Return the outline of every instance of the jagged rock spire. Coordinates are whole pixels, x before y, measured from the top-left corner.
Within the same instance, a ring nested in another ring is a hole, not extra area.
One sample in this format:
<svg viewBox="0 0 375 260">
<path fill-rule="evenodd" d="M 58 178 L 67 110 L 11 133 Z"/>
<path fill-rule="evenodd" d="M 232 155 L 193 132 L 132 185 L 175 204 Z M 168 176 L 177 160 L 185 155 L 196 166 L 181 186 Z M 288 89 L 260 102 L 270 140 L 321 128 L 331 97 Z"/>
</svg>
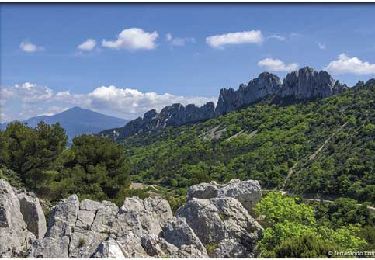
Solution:
<svg viewBox="0 0 375 260">
<path fill-rule="evenodd" d="M 296 101 L 301 100 L 307 100 L 319 98 L 324 98 L 341 92 L 347 88 L 346 86 L 333 79 L 329 73 L 325 71 L 316 71 L 310 67 L 305 67 L 295 71 L 288 73 L 282 83 L 278 76 L 268 72 L 262 72 L 258 77 L 253 79 L 246 84 L 241 84 L 237 90 L 222 88 L 219 95 L 216 108 L 213 102 L 209 102 L 202 107 L 198 107 L 192 104 L 185 106 L 178 104 L 164 107 L 159 114 L 153 109 L 145 113 L 143 118 L 140 117 L 128 123 L 125 127 L 113 130 L 104 131 L 101 135 L 122 138 L 135 134 L 163 128 L 169 126 L 180 126 L 186 124 L 207 120 L 242 108 L 259 101 L 267 97 L 274 97 L 279 100 L 287 99 Z"/>
</svg>

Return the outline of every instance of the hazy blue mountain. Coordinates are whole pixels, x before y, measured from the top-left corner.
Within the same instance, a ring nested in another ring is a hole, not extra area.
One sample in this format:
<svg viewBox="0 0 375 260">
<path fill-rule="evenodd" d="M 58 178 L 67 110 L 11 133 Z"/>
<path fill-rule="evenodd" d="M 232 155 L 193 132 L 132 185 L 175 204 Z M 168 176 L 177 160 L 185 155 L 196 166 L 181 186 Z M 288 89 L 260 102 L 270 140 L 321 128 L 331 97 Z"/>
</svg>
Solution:
<svg viewBox="0 0 375 260">
<path fill-rule="evenodd" d="M 41 121 L 51 124 L 59 122 L 66 132 L 70 140 L 76 136 L 81 134 L 88 133 L 97 133 L 105 129 L 123 126 L 127 123 L 127 120 L 122 119 L 115 117 L 106 115 L 92 111 L 88 109 L 83 109 L 79 107 L 74 107 L 52 116 L 38 116 L 22 121 L 29 126 L 34 127 Z M 2 123 L 0 126 L 2 130 L 6 127 L 6 123 Z"/>
</svg>

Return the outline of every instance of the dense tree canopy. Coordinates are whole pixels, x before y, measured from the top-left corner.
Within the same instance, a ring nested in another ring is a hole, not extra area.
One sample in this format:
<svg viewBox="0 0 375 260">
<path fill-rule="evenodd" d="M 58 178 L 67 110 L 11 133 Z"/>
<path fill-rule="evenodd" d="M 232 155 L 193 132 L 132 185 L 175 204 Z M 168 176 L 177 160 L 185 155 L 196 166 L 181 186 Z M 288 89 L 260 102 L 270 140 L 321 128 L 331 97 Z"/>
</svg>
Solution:
<svg viewBox="0 0 375 260">
<path fill-rule="evenodd" d="M 227 181 L 233 178 L 260 180 L 262 187 L 267 189 L 282 188 L 296 194 L 305 194 L 329 197 L 349 197 L 360 201 L 375 202 L 375 137 L 374 133 L 375 111 L 375 85 L 367 85 L 351 89 L 338 95 L 325 99 L 282 106 L 274 104 L 268 100 L 205 122 L 181 127 L 169 127 L 159 131 L 131 136 L 122 141 L 130 162 L 130 172 L 134 179 L 154 184 L 160 184 L 170 187 L 185 188 L 192 184 L 205 180 Z"/>
<path fill-rule="evenodd" d="M 99 200 L 104 199 L 114 199 L 119 192 L 129 186 L 129 182 L 128 167 L 122 147 L 105 138 L 87 135 L 83 135 L 73 139 L 73 143 L 70 150 L 67 150 L 63 155 L 64 159 L 61 159 L 61 178 L 57 178 L 60 182 L 64 193 L 76 193 L 81 197 L 94 198 Z"/>
<path fill-rule="evenodd" d="M 297 199 L 292 197 L 284 196 L 278 192 L 271 192 L 260 201 L 256 206 L 256 211 L 263 220 L 264 226 L 266 226 L 262 239 L 259 244 L 260 255 L 266 257 L 315 257 L 328 256 L 328 251 L 335 251 L 350 250 L 354 251 L 362 249 L 366 245 L 366 241 L 359 236 L 360 227 L 355 225 L 350 225 L 333 229 L 331 223 L 319 224 L 314 214 L 314 208 L 301 202 L 297 203 Z"/>
<path fill-rule="evenodd" d="M 0 163 L 8 168 L 2 171 L 2 175 L 13 183 L 18 183 L 36 192 L 41 196 L 51 200 L 59 199 L 71 194 L 75 193 L 87 198 L 104 199 L 115 199 L 122 189 L 126 189 L 129 185 L 128 164 L 122 147 L 107 139 L 101 137 L 85 135 L 74 138 L 71 148 L 67 148 L 67 137 L 64 130 L 57 124 L 50 125 L 40 122 L 35 129 L 19 122 L 9 123 L 5 131 L 0 131 L 1 151 Z"/>
<path fill-rule="evenodd" d="M 9 123 L 6 129 L 1 135 L 2 141 L 2 152 L 1 162 L 20 175 L 20 177 L 27 187 L 37 191 L 44 189 L 47 182 L 50 181 L 46 172 L 53 169 L 55 165 L 55 162 L 66 146 L 67 140 L 64 130 L 59 124 L 50 125 L 40 122 L 35 129 L 27 126 L 19 122 Z"/>
</svg>

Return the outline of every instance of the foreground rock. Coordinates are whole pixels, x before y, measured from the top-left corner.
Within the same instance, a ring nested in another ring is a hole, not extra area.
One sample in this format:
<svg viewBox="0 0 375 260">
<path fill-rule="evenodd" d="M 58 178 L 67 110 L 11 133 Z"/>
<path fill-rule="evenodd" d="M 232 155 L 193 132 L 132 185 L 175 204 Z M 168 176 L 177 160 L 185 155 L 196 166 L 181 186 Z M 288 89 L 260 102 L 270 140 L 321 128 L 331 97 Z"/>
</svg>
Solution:
<svg viewBox="0 0 375 260">
<path fill-rule="evenodd" d="M 244 206 L 248 204 L 249 208 L 260 198 L 260 187 L 258 182 L 233 180 L 224 186 L 213 182 L 192 186 L 189 190 L 187 203 L 178 210 L 174 217 L 167 201 L 159 197 L 152 197 L 141 200 L 137 197 L 126 198 L 121 208 L 109 201 L 98 202 L 86 199 L 80 202 L 77 196 L 73 195 L 61 201 L 50 211 L 47 229 L 45 219 L 38 200 L 34 195 L 16 191 L 6 182 L 0 179 L 0 249 L 1 256 L 10 257 L 21 256 L 40 257 L 78 257 L 82 258 L 93 257 L 242 257 L 253 257 L 255 245 L 263 229 L 252 217 Z"/>
<path fill-rule="evenodd" d="M 89 200 L 84 200 L 79 204 L 78 197 L 74 195 L 56 205 L 52 211 L 47 234 L 43 239 L 35 242 L 31 253 L 31 257 L 82 257 L 160 257 L 166 256 L 181 257 L 207 257 L 205 249 L 202 244 L 187 224 L 181 220 L 173 219 L 171 208 L 166 200 L 159 198 L 147 198 L 143 200 L 136 197 L 126 199 L 120 208 L 110 202 L 104 201 L 100 203 Z M 170 237 L 181 238 L 177 240 Z"/>
<path fill-rule="evenodd" d="M 35 235 L 37 239 L 43 238 L 47 231 L 47 225 L 43 210 L 40 203 L 38 198 L 33 194 L 19 193 L 18 197 L 20 204 L 20 210 L 23 216 L 23 218 L 27 226 L 27 229 Z"/>
<path fill-rule="evenodd" d="M 25 193 L 20 192 L 10 186 L 8 182 L 0 179 L 0 257 L 19 257 L 26 256 L 31 248 L 31 244 L 36 240 L 36 237 L 40 237 L 44 235 L 46 228 L 45 224 L 46 222 L 44 216 L 41 211 L 41 207 L 37 198 L 31 197 Z M 23 214 L 31 214 L 24 217 Z"/>
<path fill-rule="evenodd" d="M 188 203 L 178 210 L 177 216 L 186 218 L 188 224 L 199 238 L 208 250 L 211 257 L 254 257 L 254 252 L 255 244 L 261 234 L 262 228 L 249 214 L 247 210 L 243 207 L 239 201 L 233 198 L 224 197 L 226 198 L 200 199 L 193 199 L 187 202 Z"/>
</svg>

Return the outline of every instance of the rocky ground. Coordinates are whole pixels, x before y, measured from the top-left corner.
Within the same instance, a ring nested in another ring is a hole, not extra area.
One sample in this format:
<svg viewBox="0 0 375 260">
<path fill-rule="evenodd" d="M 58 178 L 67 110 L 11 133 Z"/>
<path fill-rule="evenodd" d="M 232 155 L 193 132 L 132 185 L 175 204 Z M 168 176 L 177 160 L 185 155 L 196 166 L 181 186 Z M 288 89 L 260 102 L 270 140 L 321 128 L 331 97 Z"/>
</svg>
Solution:
<svg viewBox="0 0 375 260">
<path fill-rule="evenodd" d="M 261 199 L 261 189 L 258 181 L 249 180 L 245 181 L 233 180 L 225 185 L 219 185 L 214 182 L 195 185 L 188 188 L 187 203 L 177 210 L 174 217 L 167 201 L 159 197 L 151 197 L 143 200 L 136 197 L 126 198 L 121 208 L 108 201 L 97 202 L 87 199 L 80 201 L 75 194 L 61 201 L 53 207 L 47 223 L 39 200 L 34 194 L 17 190 L 4 180 L 0 180 L 0 257 L 7 257 L 253 257 L 256 243 L 262 232 L 262 228 L 250 214 L 252 207 Z"/>
</svg>

